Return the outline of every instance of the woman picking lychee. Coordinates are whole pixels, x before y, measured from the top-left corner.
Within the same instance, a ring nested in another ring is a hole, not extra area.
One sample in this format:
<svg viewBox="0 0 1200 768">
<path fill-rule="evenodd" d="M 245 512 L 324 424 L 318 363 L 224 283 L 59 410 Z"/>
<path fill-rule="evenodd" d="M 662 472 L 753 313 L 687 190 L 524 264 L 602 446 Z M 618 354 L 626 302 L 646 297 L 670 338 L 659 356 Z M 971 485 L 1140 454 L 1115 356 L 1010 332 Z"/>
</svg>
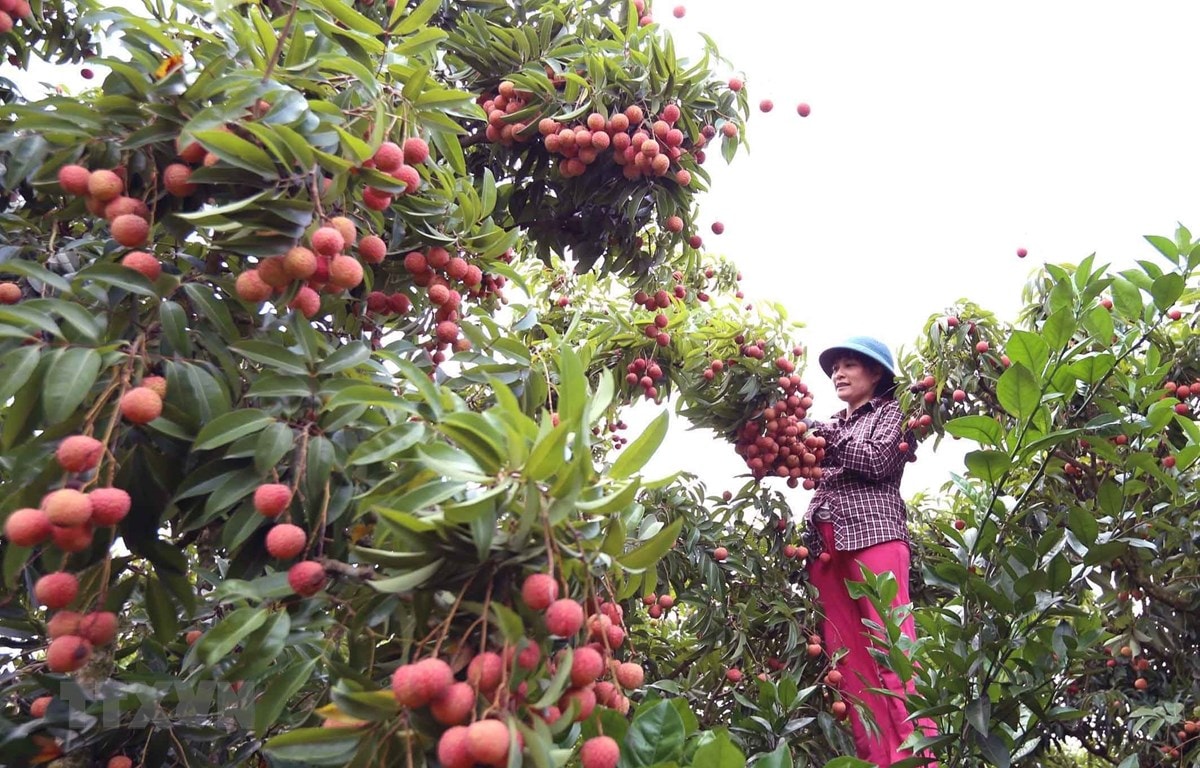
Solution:
<svg viewBox="0 0 1200 768">
<path fill-rule="evenodd" d="M 806 512 L 806 540 L 811 553 L 808 572 L 811 584 L 818 590 L 824 615 L 822 631 L 829 653 L 840 660 L 841 671 L 835 670 L 842 693 L 860 706 L 849 709 L 857 757 L 884 767 L 913 756 L 900 746 L 915 729 L 908 717 L 906 696 L 915 689 L 911 680 L 906 684 L 890 669 L 878 665 L 870 651 L 875 639 L 869 627 L 884 625 L 876 609 L 866 598 L 852 599 L 847 582 L 863 580 L 862 568 L 879 575 L 890 571 L 898 587 L 891 608 L 908 605 L 910 559 L 907 511 L 898 487 L 914 441 L 911 435 L 905 435 L 901 410 L 894 397 L 895 367 L 890 349 L 878 339 L 859 335 L 822 352 L 818 361 L 847 407 L 828 422 L 812 422 L 812 427 L 827 439 L 820 480 Z M 902 630 L 909 639 L 915 639 L 915 625 L 911 614 L 903 621 Z M 867 729 L 859 708 L 873 713 L 876 729 Z M 927 734 L 934 734 L 932 722 L 922 720 L 919 724 Z M 876 694 L 872 689 L 885 689 L 890 695 Z"/>
</svg>

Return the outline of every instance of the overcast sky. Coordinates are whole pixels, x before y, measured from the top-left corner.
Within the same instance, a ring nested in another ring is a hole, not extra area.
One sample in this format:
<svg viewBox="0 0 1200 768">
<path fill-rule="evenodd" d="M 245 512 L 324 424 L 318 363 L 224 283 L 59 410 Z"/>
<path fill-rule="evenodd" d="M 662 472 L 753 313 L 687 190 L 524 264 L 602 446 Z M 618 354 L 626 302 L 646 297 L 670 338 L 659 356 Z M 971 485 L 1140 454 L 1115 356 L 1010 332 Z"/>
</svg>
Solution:
<svg viewBox="0 0 1200 768">
<path fill-rule="evenodd" d="M 654 18 L 672 30 L 681 49 L 704 30 L 744 75 L 753 105 L 769 97 L 776 106 L 768 115 L 755 111 L 748 128 L 751 151 L 728 167 L 717 157 L 705 164 L 715 175 L 712 190 L 702 202 L 702 221 L 722 220 L 726 234 L 704 237 L 742 265 L 748 300 L 778 299 L 807 327 L 803 334 L 814 351 L 856 331 L 875 334 L 894 346 L 912 346 L 926 318 L 965 296 L 1011 321 L 1030 271 L 1043 262 L 1076 262 L 1092 252 L 1116 264 L 1157 257 L 1142 235 L 1172 234 L 1178 221 L 1200 233 L 1200 103 L 1195 90 L 1196 60 L 1190 42 L 1200 30 L 1200 2 L 1132 3 L 1026 0 L 997 3 L 867 1 L 814 3 L 795 0 L 691 0 L 683 20 L 672 17 L 673 3 L 656 3 Z M 711 479 L 743 469 L 730 446 L 685 432 L 674 436 L 649 470 L 665 473 L 679 462 Z M 925 447 L 906 475 L 905 491 L 938 487 L 961 462 L 961 445 L 947 442 L 935 458 Z M 816 414 L 826 417 L 840 406 L 814 357 L 805 379 L 816 387 Z M 799 101 L 811 104 L 811 116 L 801 119 L 794 110 Z M 808 494 L 795 490 L 791 496 L 802 506 Z M 1029 249 L 1024 261 L 1014 255 L 1019 246 Z"/>
</svg>

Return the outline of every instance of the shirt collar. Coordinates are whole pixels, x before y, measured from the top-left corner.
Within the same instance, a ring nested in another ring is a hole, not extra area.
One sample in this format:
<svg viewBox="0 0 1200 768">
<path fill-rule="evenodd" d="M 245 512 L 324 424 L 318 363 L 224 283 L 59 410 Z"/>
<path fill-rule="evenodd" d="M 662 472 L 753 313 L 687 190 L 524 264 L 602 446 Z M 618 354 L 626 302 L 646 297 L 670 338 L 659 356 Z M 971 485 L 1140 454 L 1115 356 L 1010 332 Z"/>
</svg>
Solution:
<svg viewBox="0 0 1200 768">
<path fill-rule="evenodd" d="M 847 421 L 860 414 L 864 414 L 881 407 L 888 398 L 881 396 L 877 396 L 872 398 L 858 408 L 848 417 L 846 416 L 845 409 L 838 411 L 835 415 L 839 421 Z"/>
</svg>

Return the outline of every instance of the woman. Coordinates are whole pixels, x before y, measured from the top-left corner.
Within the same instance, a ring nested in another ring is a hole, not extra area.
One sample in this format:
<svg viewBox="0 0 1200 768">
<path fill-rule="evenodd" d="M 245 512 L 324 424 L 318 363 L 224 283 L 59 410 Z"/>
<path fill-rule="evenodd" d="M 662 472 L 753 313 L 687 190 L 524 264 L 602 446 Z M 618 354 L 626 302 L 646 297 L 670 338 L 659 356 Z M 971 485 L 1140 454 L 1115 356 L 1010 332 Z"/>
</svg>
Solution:
<svg viewBox="0 0 1200 768">
<path fill-rule="evenodd" d="M 894 397 L 895 367 L 889 348 L 877 339 L 860 335 L 822 352 L 818 362 L 833 381 L 838 397 L 847 407 L 830 422 L 815 422 L 812 427 L 827 440 L 821 478 L 806 514 L 806 537 L 810 550 L 809 580 L 818 591 L 825 616 L 822 630 L 830 655 L 840 653 L 841 690 L 854 705 L 849 710 L 858 757 L 886 767 L 913 755 L 899 746 L 913 731 L 904 699 L 914 688 L 911 680 L 906 686 L 895 673 L 878 665 L 868 650 L 873 644 L 864 620 L 882 625 L 881 618 L 866 598 L 851 599 L 846 581 L 862 581 L 860 565 L 877 574 L 890 571 L 899 587 L 892 608 L 908 604 L 910 556 L 906 506 L 898 490 L 911 447 L 901 451 L 901 443 L 916 444 L 904 431 L 902 411 Z M 867 729 L 857 707 L 872 713 L 877 731 Z M 915 640 L 915 625 L 911 615 L 902 624 L 903 633 Z M 921 729 L 932 736 L 933 724 L 922 720 Z M 876 694 L 869 689 L 886 689 L 895 695 Z"/>
</svg>

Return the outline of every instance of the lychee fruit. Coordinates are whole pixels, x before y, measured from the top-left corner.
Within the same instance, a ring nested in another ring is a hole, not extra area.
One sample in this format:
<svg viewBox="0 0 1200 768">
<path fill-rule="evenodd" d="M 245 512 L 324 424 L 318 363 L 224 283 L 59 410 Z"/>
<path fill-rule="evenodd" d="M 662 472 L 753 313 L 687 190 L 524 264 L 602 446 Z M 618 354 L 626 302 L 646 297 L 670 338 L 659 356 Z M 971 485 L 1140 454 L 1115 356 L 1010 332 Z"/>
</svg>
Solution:
<svg viewBox="0 0 1200 768">
<path fill-rule="evenodd" d="M 426 272 L 429 267 L 428 261 L 425 255 L 419 251 L 410 251 L 404 258 L 403 263 L 407 271 L 414 275 Z"/>
<path fill-rule="evenodd" d="M 469 664 L 467 670 L 467 681 L 481 692 L 490 695 L 499 687 L 504 671 L 504 661 L 499 654 L 488 651 L 476 655 Z"/>
<path fill-rule="evenodd" d="M 307 286 L 302 286 L 297 293 L 294 299 L 289 303 L 289 307 L 298 311 L 306 317 L 310 319 L 318 314 L 320 310 L 321 301 L 320 296 L 315 290 Z"/>
<path fill-rule="evenodd" d="M 570 675 L 573 685 L 581 687 L 595 682 L 604 671 L 604 660 L 601 654 L 592 648 L 585 646 L 576 649 L 573 656 Z"/>
<path fill-rule="evenodd" d="M 620 760 L 620 751 L 618 743 L 612 738 L 608 736 L 596 736 L 585 741 L 580 752 L 581 768 L 616 768 Z"/>
<path fill-rule="evenodd" d="M 126 196 L 119 196 L 104 205 L 103 217 L 110 222 L 123 215 L 134 215 L 148 222 L 150 218 L 150 213 L 147 205 L 139 199 Z"/>
<path fill-rule="evenodd" d="M 446 320 L 438 323 L 435 329 L 435 335 L 438 342 L 442 344 L 451 344 L 458 339 L 459 327 L 454 321 Z"/>
<path fill-rule="evenodd" d="M 797 112 L 800 117 L 807 117 L 811 112 L 810 106 L 806 103 L 800 103 L 797 107 Z"/>
<path fill-rule="evenodd" d="M 30 715 L 34 718 L 44 718 L 49 706 L 54 698 L 50 696 L 42 696 L 32 700 L 30 707 Z"/>
<path fill-rule="evenodd" d="M 51 523 L 58 526 L 77 526 L 82 525 L 90 520 L 93 512 L 91 502 L 87 494 L 71 488 L 63 488 L 51 492 L 42 499 L 41 506 L 45 511 Z"/>
<path fill-rule="evenodd" d="M 418 171 L 414 167 L 402 164 L 390 173 L 390 175 L 405 184 L 406 188 L 402 194 L 411 194 L 415 192 L 419 189 L 421 182 L 421 177 Z"/>
<path fill-rule="evenodd" d="M 140 216 L 130 213 L 117 216 L 112 222 L 110 227 L 113 238 L 120 244 L 126 247 L 138 247 L 146 244 L 150 231 L 150 224 Z"/>
<path fill-rule="evenodd" d="M 97 467 L 104 453 L 104 444 L 95 438 L 84 435 L 72 435 L 61 442 L 56 450 L 56 460 L 65 471 L 79 473 L 88 471 Z"/>
<path fill-rule="evenodd" d="M 90 658 L 92 651 L 91 644 L 84 638 L 74 635 L 66 635 L 52 640 L 46 652 L 46 662 L 49 669 L 54 672 L 63 673 L 73 672 L 84 666 Z"/>
<path fill-rule="evenodd" d="M 144 386 L 139 386 L 131 389 L 124 394 L 119 403 L 119 409 L 123 417 L 128 421 L 134 424 L 146 424 L 161 416 L 163 405 L 162 398 L 153 390 Z"/>
<path fill-rule="evenodd" d="M 332 258 L 329 268 L 329 281 L 331 285 L 343 289 L 351 289 L 362 283 L 364 275 L 364 269 L 357 259 L 340 253 Z"/>
<path fill-rule="evenodd" d="M 475 762 L 468 746 L 467 739 L 468 727 L 460 725 L 456 725 L 446 730 L 439 739 L 437 750 L 438 761 L 445 768 L 474 768 Z"/>
<path fill-rule="evenodd" d="M 453 672 L 448 664 L 440 659 L 428 658 L 417 662 L 401 666 L 393 673 L 392 684 L 393 693 L 399 705 L 411 708 L 423 707 L 446 692 L 454 682 Z"/>
<path fill-rule="evenodd" d="M 342 235 L 344 243 L 343 247 L 353 246 L 357 241 L 357 227 L 353 220 L 344 216 L 338 216 L 331 218 L 328 222 L 328 226 L 333 227 Z"/>
<path fill-rule="evenodd" d="M 179 156 L 185 163 L 194 164 L 200 163 L 205 157 L 207 151 L 199 142 L 193 141 L 185 145 L 181 145 L 182 137 L 176 137 L 176 145 Z"/>
<path fill-rule="evenodd" d="M 283 256 L 272 256 L 260 260 L 256 268 L 261 280 L 274 289 L 281 289 L 287 286 L 292 278 L 286 273 Z"/>
<path fill-rule="evenodd" d="M 149 253 L 138 250 L 127 253 L 121 260 L 122 266 L 133 270 L 141 274 L 152 282 L 158 279 L 161 273 L 162 265 L 156 257 Z"/>
<path fill-rule="evenodd" d="M 303 597 L 310 597 L 321 591 L 326 582 L 326 575 L 323 565 L 316 561 L 309 560 L 297 563 L 288 570 L 288 581 L 290 586 L 295 593 Z"/>
<path fill-rule="evenodd" d="M 254 508 L 262 515 L 269 517 L 275 517 L 282 513 L 291 504 L 292 492 L 290 487 L 285 484 L 277 483 L 266 483 L 258 486 L 255 491 L 253 500 Z"/>
<path fill-rule="evenodd" d="M 718 547 L 713 550 L 713 556 L 716 561 L 720 562 L 724 562 L 728 557 L 728 552 L 727 548 L 723 547 Z"/>
<path fill-rule="evenodd" d="M 615 675 L 618 683 L 625 689 L 635 689 L 641 687 L 644 680 L 644 669 L 638 664 L 631 662 L 624 662 L 617 667 Z"/>
<path fill-rule="evenodd" d="M 304 280 L 312 276 L 318 266 L 315 254 L 309 249 L 301 246 L 290 248 L 283 258 L 283 266 L 285 274 L 292 280 Z"/>
<path fill-rule="evenodd" d="M 375 235 L 369 235 L 364 237 L 359 241 L 358 246 L 359 255 L 366 264 L 379 264 L 383 262 L 386 256 L 387 251 L 387 247 L 384 241 L 379 237 Z"/>
<path fill-rule="evenodd" d="M 193 645 L 202 637 L 203 633 L 201 630 L 195 629 L 187 632 L 185 636 L 185 641 L 189 646 Z"/>
<path fill-rule="evenodd" d="M 478 720 L 467 727 L 466 740 L 471 757 L 478 763 L 499 768 L 507 764 L 510 741 L 509 730 L 507 724 L 495 719 Z"/>
<path fill-rule="evenodd" d="M 112 642 L 116 635 L 118 626 L 118 619 L 114 613 L 106 611 L 88 613 L 79 622 L 79 635 L 88 641 L 94 646 L 105 646 Z"/>
<path fill-rule="evenodd" d="M 80 552 L 88 548 L 92 544 L 94 530 L 92 525 L 89 523 L 81 526 L 52 526 L 51 536 L 54 545 L 62 551 L 71 553 Z"/>
<path fill-rule="evenodd" d="M 522 599 L 531 610 L 538 611 L 544 611 L 557 599 L 559 590 L 557 581 L 550 574 L 536 573 L 527 577 L 523 583 L 521 589 Z"/>
<path fill-rule="evenodd" d="M 549 605 L 546 611 L 546 623 L 547 629 L 551 634 L 561 637 L 568 637 L 576 635 L 582 627 L 584 620 L 584 612 L 582 606 L 577 602 L 569 598 L 557 599 Z"/>
<path fill-rule="evenodd" d="M 385 173 L 389 173 L 399 167 L 404 161 L 404 153 L 401 147 L 393 142 L 389 141 L 384 141 L 376 151 L 372 158 L 377 169 Z"/>
<path fill-rule="evenodd" d="M 86 168 L 76 164 L 69 164 L 61 167 L 57 174 L 58 183 L 65 193 L 80 196 L 88 194 L 88 189 L 90 173 Z"/>
<path fill-rule="evenodd" d="M 102 202 L 109 202 L 124 193 L 124 183 L 119 175 L 111 170 L 105 169 L 100 169 L 91 172 L 88 179 L 87 192 L 90 196 Z"/>
<path fill-rule="evenodd" d="M 237 278 L 235 284 L 235 292 L 240 299 L 247 302 L 257 304 L 269 299 L 273 291 L 270 285 L 263 279 L 256 269 L 252 269 L 242 272 Z"/>
<path fill-rule="evenodd" d="M 141 386 L 146 387 L 157 393 L 161 398 L 165 398 L 167 394 L 167 381 L 163 376 L 145 376 L 141 382 Z"/>
<path fill-rule="evenodd" d="M 110 758 L 106 765 L 106 768 L 132 768 L 133 764 L 132 759 L 126 756 L 119 755 Z"/>
<path fill-rule="evenodd" d="M 273 526 L 268 533 L 265 542 L 268 553 L 273 557 L 279 559 L 290 559 L 300 554 L 306 546 L 306 535 L 303 529 L 295 525 L 286 523 Z"/>
<path fill-rule="evenodd" d="M 683 18 L 686 13 L 686 7 L 682 5 L 676 5 L 673 10 L 673 14 L 675 18 Z"/>
<path fill-rule="evenodd" d="M 324 226 L 317 229 L 310 239 L 313 251 L 318 254 L 331 257 L 341 252 L 345 246 L 345 239 L 342 234 L 337 228 L 330 226 Z"/>
<path fill-rule="evenodd" d="M 79 586 L 77 577 L 73 574 L 61 571 L 46 574 L 38 579 L 34 587 L 34 595 L 39 604 L 43 605 L 52 610 L 57 610 L 65 607 L 71 603 L 77 595 Z"/>
<path fill-rule="evenodd" d="M 430 703 L 430 713 L 438 723 L 448 726 L 458 725 L 466 722 L 474 710 L 476 702 L 476 695 L 470 684 L 463 682 L 457 682 L 452 685 Z"/>
<path fill-rule="evenodd" d="M 364 205 L 371 210 L 382 211 L 388 208 L 393 203 L 393 196 L 388 192 L 371 187 L 368 187 L 363 190 L 362 197 Z"/>
<path fill-rule="evenodd" d="M 577 702 L 576 714 L 574 718 L 574 722 L 580 722 L 590 717 L 597 703 L 597 699 L 593 687 L 571 688 L 560 698 L 558 705 L 564 713 L 568 710 L 572 702 Z"/>
<path fill-rule="evenodd" d="M 403 148 L 403 162 L 409 165 L 419 165 L 425 163 L 429 156 L 429 148 L 427 143 L 422 139 L 418 137 L 410 137 L 404 141 Z"/>
<path fill-rule="evenodd" d="M 195 193 L 198 186 L 190 182 L 192 171 L 187 165 L 180 163 L 172 163 L 165 168 L 162 173 L 163 185 L 169 194 L 175 197 L 182 198 L 188 197 Z"/>
<path fill-rule="evenodd" d="M 6 281 L 0 283 L 0 304 L 10 305 L 18 303 L 22 297 L 22 291 L 20 286 L 15 283 Z"/>
<path fill-rule="evenodd" d="M 92 490 L 87 495 L 91 503 L 91 523 L 100 526 L 114 526 L 126 517 L 131 508 L 131 497 L 124 489 L 110 487 L 100 487 Z"/>
<path fill-rule="evenodd" d="M 49 517 L 43 509 L 24 508 L 16 510 L 9 515 L 4 524 L 4 534 L 14 546 L 27 547 L 36 546 L 44 542 L 51 536 L 53 527 Z"/>
<path fill-rule="evenodd" d="M 52 639 L 67 635 L 80 635 L 80 623 L 83 617 L 81 614 L 73 611 L 59 610 L 47 621 L 47 636 Z"/>
</svg>

